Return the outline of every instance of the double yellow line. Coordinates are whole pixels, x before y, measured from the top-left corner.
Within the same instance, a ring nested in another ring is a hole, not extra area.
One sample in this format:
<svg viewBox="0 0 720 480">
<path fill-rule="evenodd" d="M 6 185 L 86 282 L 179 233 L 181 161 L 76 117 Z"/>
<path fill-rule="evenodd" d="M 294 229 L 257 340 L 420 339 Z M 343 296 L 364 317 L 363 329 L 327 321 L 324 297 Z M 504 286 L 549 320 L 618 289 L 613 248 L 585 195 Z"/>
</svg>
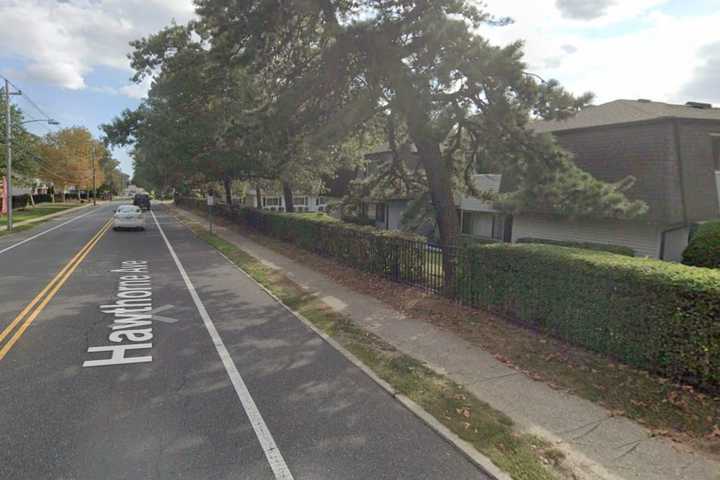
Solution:
<svg viewBox="0 0 720 480">
<path fill-rule="evenodd" d="M 75 255 L 60 271 L 49 283 L 18 315 L 0 334 L 0 360 L 2 360 L 20 338 L 34 320 L 39 315 L 84 259 L 112 225 L 112 219 L 110 219 L 99 230 Z M 3 343 L 12 332 L 12 335 L 7 342 Z M 19 328 L 15 329 L 19 324 Z"/>
</svg>

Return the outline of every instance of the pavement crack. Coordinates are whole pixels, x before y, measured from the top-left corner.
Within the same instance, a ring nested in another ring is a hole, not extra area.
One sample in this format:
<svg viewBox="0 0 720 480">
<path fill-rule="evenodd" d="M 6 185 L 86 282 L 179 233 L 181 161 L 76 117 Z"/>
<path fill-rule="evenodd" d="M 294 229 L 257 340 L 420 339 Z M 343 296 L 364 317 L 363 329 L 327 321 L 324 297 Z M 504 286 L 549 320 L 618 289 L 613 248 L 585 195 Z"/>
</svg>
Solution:
<svg viewBox="0 0 720 480">
<path fill-rule="evenodd" d="M 591 426 L 596 426 L 607 420 L 607 419 L 611 417 L 607 417 L 592 421 L 582 425 L 568 429 L 562 430 L 558 432 L 558 435 L 563 435 L 578 431 Z"/>
<path fill-rule="evenodd" d="M 618 456 L 613 458 L 613 462 L 621 459 L 629 455 L 633 452 L 639 447 L 643 440 L 639 440 L 635 442 L 635 444 L 626 451 Z"/>
<path fill-rule="evenodd" d="M 576 441 L 588 436 L 597 430 L 600 426 L 604 420 L 600 420 L 602 421 L 599 421 L 589 429 L 581 434 L 571 438 L 572 441 Z"/>
<path fill-rule="evenodd" d="M 513 376 L 522 375 L 522 373 L 520 372 L 510 372 L 512 373 L 508 373 L 491 377 L 484 378 L 473 382 L 473 385 L 476 385 L 488 382 L 494 380 L 505 378 Z M 458 372 L 448 372 L 449 375 L 454 375 Z"/>
</svg>

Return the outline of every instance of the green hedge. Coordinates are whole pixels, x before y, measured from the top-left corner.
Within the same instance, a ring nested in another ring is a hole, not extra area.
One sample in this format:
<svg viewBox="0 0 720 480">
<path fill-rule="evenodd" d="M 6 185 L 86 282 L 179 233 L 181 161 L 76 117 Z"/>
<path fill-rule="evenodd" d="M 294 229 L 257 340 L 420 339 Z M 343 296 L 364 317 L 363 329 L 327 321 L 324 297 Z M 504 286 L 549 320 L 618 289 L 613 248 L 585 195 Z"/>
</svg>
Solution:
<svg viewBox="0 0 720 480">
<path fill-rule="evenodd" d="M 488 309 L 586 348 L 609 355 L 632 365 L 711 390 L 720 391 L 720 271 L 691 267 L 654 260 L 628 257 L 610 253 L 556 246 L 495 244 L 489 245 L 460 246 L 452 250 L 456 273 L 452 295 L 463 304 Z M 304 249 L 333 258 L 358 269 L 382 274 L 391 279 L 432 289 L 442 285 L 442 250 L 415 238 L 339 222 L 329 222 L 291 214 L 275 213 L 246 208 L 229 209 L 219 206 L 218 213 L 239 222 L 252 226 L 267 235 L 290 242 Z M 207 209 L 199 200 L 180 200 L 178 204 Z"/>
<path fill-rule="evenodd" d="M 720 268 L 720 221 L 714 221 L 699 225 L 697 231 L 686 249 L 683 253 L 683 263 L 694 266 L 713 268 Z"/>
<path fill-rule="evenodd" d="M 615 254 L 633 257 L 636 255 L 632 248 L 623 246 L 616 245 L 586 242 L 560 241 L 528 237 L 518 239 L 517 243 L 543 244 L 567 247 L 584 249 L 596 251 L 610 252 Z"/>
<path fill-rule="evenodd" d="M 266 235 L 295 244 L 299 247 L 326 257 L 331 257 L 355 268 L 386 276 L 392 279 L 412 284 L 420 284 L 430 266 L 428 259 L 427 244 L 423 238 L 411 235 L 379 230 L 373 227 L 356 225 L 338 221 L 330 223 L 325 217 L 291 213 L 279 213 L 251 208 L 239 207 L 229 208 L 223 205 L 216 205 L 214 212 L 231 220 L 251 226 Z M 175 200 L 177 205 L 205 211 L 207 207 L 202 200 L 196 199 L 179 198 Z"/>
<path fill-rule="evenodd" d="M 608 253 L 541 245 L 504 245 L 472 247 L 460 264 L 458 282 L 465 287 L 460 292 L 463 302 L 492 310 L 592 350 L 610 355 L 632 365 L 713 390 L 720 388 L 720 272 L 647 259 L 631 258 Z"/>
</svg>

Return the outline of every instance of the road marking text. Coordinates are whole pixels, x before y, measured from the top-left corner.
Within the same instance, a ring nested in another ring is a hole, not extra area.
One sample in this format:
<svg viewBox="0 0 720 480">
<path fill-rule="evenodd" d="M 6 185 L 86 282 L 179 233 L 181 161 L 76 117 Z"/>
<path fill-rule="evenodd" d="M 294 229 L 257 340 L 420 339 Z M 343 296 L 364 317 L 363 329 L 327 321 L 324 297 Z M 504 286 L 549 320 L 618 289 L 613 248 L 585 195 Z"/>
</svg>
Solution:
<svg viewBox="0 0 720 480">
<path fill-rule="evenodd" d="M 100 306 L 101 311 L 105 314 L 111 314 L 115 317 L 110 327 L 112 331 L 108 337 L 110 345 L 93 347 L 88 347 L 88 353 L 110 353 L 110 358 L 84 361 L 83 367 L 92 367 L 152 362 L 152 356 L 148 355 L 136 356 L 127 356 L 129 351 L 152 349 L 153 334 L 152 329 L 152 288 L 148 262 L 143 260 L 130 260 L 122 262 L 121 267 L 111 272 L 124 274 L 119 279 L 117 298 L 114 304 Z"/>
</svg>

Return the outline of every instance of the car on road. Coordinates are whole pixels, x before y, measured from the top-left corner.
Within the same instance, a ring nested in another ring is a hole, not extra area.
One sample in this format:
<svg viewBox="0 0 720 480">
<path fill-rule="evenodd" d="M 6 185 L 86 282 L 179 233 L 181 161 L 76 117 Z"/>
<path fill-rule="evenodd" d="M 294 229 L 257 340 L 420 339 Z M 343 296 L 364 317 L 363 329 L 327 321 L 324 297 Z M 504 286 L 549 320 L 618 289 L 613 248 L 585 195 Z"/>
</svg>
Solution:
<svg viewBox="0 0 720 480">
<path fill-rule="evenodd" d="M 142 209 L 135 205 L 120 205 L 115 211 L 113 219 L 113 230 L 128 229 L 145 230 L 145 224 Z"/>
<path fill-rule="evenodd" d="M 137 206 L 144 210 L 150 210 L 151 208 L 150 196 L 147 194 L 139 193 L 134 196 L 133 205 Z"/>
</svg>

